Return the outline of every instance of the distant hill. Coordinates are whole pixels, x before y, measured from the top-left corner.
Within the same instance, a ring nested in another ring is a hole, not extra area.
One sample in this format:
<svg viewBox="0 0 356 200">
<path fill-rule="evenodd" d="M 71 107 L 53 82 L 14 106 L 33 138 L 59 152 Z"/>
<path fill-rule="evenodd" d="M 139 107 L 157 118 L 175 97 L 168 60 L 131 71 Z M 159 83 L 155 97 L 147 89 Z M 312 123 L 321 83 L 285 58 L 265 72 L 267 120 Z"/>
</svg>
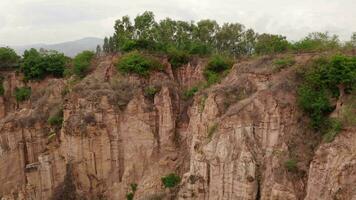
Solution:
<svg viewBox="0 0 356 200">
<path fill-rule="evenodd" d="M 12 48 L 21 56 L 26 49 L 34 48 L 38 49 L 43 48 L 49 50 L 55 50 L 63 53 L 68 56 L 73 57 L 78 53 L 83 51 L 86 50 L 91 50 L 95 51 L 97 45 L 102 45 L 103 43 L 103 39 L 99 38 L 92 37 L 89 37 L 81 39 L 78 40 L 60 43 L 54 44 L 35 44 L 31 45 L 15 46 L 9 46 Z"/>
</svg>

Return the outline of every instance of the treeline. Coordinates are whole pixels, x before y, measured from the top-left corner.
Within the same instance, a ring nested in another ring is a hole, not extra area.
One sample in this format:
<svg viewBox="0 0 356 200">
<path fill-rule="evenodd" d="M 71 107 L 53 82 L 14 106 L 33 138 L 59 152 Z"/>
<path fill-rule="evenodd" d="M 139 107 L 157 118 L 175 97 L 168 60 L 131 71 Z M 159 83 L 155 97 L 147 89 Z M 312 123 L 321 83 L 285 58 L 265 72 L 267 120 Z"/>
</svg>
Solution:
<svg viewBox="0 0 356 200">
<path fill-rule="evenodd" d="M 90 65 L 92 59 L 95 53 L 90 51 L 84 51 L 80 53 L 72 59 L 72 58 L 66 56 L 62 53 L 55 51 L 42 49 L 38 50 L 33 48 L 28 50 L 25 50 L 22 58 L 16 54 L 16 53 L 13 49 L 6 47 L 0 47 L 0 70 L 7 70 L 16 69 L 23 73 L 25 80 L 39 80 L 43 79 L 48 76 L 57 77 L 69 76 L 73 74 L 79 77 L 85 76 L 88 72 Z"/>
<path fill-rule="evenodd" d="M 331 49 L 348 48 L 356 48 L 356 33 L 353 34 L 350 41 L 344 43 L 339 40 L 338 36 L 325 33 L 312 33 L 299 41 L 295 42 L 289 42 L 285 36 L 264 33 L 260 34 L 251 29 L 246 29 L 244 25 L 237 23 L 226 23 L 219 25 L 215 20 L 202 20 L 196 23 L 176 20 L 167 18 L 158 22 L 155 19 L 153 12 L 147 11 L 135 17 L 133 21 L 127 16 L 125 16 L 115 22 L 114 27 L 115 31 L 113 35 L 104 39 L 103 51 L 107 53 L 118 52 L 126 52 L 134 50 L 144 50 L 174 54 L 204 55 L 217 54 L 225 54 L 236 57 L 244 56 L 280 53 L 288 51 L 299 52 L 307 52 L 322 51 Z"/>
</svg>

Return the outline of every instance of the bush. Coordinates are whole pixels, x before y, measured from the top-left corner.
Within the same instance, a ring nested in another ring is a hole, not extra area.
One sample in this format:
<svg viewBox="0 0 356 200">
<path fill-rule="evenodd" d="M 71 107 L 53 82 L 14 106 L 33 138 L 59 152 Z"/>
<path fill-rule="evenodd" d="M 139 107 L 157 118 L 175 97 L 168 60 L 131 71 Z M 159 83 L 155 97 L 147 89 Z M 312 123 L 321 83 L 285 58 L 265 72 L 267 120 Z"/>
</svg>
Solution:
<svg viewBox="0 0 356 200">
<path fill-rule="evenodd" d="M 18 56 L 14 50 L 8 47 L 0 47 L 0 69 L 7 68 L 17 67 L 19 63 L 20 57 Z"/>
<path fill-rule="evenodd" d="M 61 126 L 63 122 L 63 112 L 61 109 L 61 111 L 52 116 L 50 116 L 48 120 L 48 124 L 52 126 Z"/>
<path fill-rule="evenodd" d="M 172 48 L 169 48 L 167 52 L 169 60 L 173 68 L 177 68 L 183 65 L 188 63 L 190 58 L 188 53 L 182 50 L 179 50 L 175 48 L 171 47 Z"/>
<path fill-rule="evenodd" d="M 151 59 L 143 55 L 136 51 L 134 51 L 123 56 L 117 64 L 117 67 L 119 71 L 121 71 L 125 73 L 134 73 L 143 76 L 148 76 L 149 72 L 153 70 L 160 70 L 164 67 L 159 62 L 153 59 Z"/>
<path fill-rule="evenodd" d="M 65 69 L 66 65 L 67 59 L 64 54 L 53 51 L 45 51 L 39 52 L 35 49 L 25 50 L 22 64 L 21 69 L 25 76 L 25 79 L 31 80 L 32 79 L 44 79 L 47 75 L 51 75 L 55 77 L 63 77 L 63 73 Z"/>
<path fill-rule="evenodd" d="M 337 49 L 341 47 L 340 41 L 336 35 L 331 36 L 327 33 L 313 32 L 315 33 L 310 33 L 308 36 L 292 45 L 292 49 L 298 52 L 306 52 L 323 51 L 328 50 Z"/>
<path fill-rule="evenodd" d="M 176 186 L 180 183 L 181 179 L 179 176 L 173 173 L 170 174 L 161 178 L 162 182 L 166 189 L 167 188 L 172 188 Z"/>
<path fill-rule="evenodd" d="M 285 161 L 284 165 L 286 169 L 290 172 L 296 172 L 298 170 L 297 165 L 297 161 L 293 159 L 287 159 L 289 160 Z"/>
<path fill-rule="evenodd" d="M 324 128 L 322 132 L 327 132 L 328 123 L 327 118 L 328 114 L 333 111 L 330 101 L 331 97 L 338 97 L 342 93 L 350 91 L 354 88 L 356 81 L 356 58 L 352 57 L 342 56 L 338 55 L 331 58 L 324 58 L 315 60 L 313 64 L 308 71 L 304 73 L 304 81 L 298 90 L 298 102 L 302 109 L 308 114 L 311 119 L 311 124 L 314 129 L 318 129 Z"/>
<path fill-rule="evenodd" d="M 0 96 L 3 96 L 5 92 L 5 90 L 3 84 L 4 79 L 1 75 L 0 77 Z"/>
<path fill-rule="evenodd" d="M 207 80 L 208 84 L 209 85 L 213 84 L 219 81 L 222 75 L 223 75 L 232 67 L 233 63 L 234 62 L 230 59 L 226 57 L 224 57 L 220 55 L 216 55 L 211 58 L 210 59 L 207 66 L 204 70 L 204 75 Z"/>
<path fill-rule="evenodd" d="M 133 200 L 134 198 L 134 194 L 131 192 L 126 194 L 126 199 L 129 200 Z"/>
<path fill-rule="evenodd" d="M 74 74 L 78 76 L 79 77 L 84 77 L 87 73 L 91 63 L 91 61 L 94 55 L 95 55 L 94 52 L 90 51 L 84 51 L 75 56 L 75 57 L 73 60 L 73 70 Z"/>
<path fill-rule="evenodd" d="M 187 100 L 191 98 L 195 95 L 196 91 L 197 93 L 199 89 L 197 87 L 193 87 L 185 91 L 183 95 L 183 99 Z"/>
<path fill-rule="evenodd" d="M 255 53 L 260 55 L 271 54 L 279 53 L 284 52 L 289 49 L 290 44 L 286 39 L 286 37 L 280 35 L 266 34 L 262 34 L 258 36 L 257 39 L 255 46 Z"/>
<path fill-rule="evenodd" d="M 145 95 L 150 98 L 154 98 L 155 94 L 160 91 L 158 90 L 160 89 L 155 88 L 157 87 L 151 86 L 146 88 L 145 89 Z"/>
<path fill-rule="evenodd" d="M 21 88 L 15 88 L 15 95 L 17 102 L 21 102 L 29 99 L 31 95 L 31 88 L 27 87 L 23 87 Z"/>
</svg>

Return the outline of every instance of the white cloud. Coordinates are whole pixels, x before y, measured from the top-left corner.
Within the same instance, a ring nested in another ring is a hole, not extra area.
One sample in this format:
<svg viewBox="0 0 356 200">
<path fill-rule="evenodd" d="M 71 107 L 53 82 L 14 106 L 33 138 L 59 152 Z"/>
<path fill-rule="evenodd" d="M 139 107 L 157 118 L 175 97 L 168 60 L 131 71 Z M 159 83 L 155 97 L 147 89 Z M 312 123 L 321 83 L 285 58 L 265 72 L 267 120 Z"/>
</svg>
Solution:
<svg viewBox="0 0 356 200">
<path fill-rule="evenodd" d="M 267 1 L 261 0 L 167 0 L 129 0 L 43 0 L 0 0 L 0 44 L 26 44 L 43 42 L 52 43 L 90 36 L 103 37 L 112 33 L 115 19 L 127 14 L 133 17 L 146 10 L 152 10 L 156 15 L 157 19 L 168 17 L 184 20 L 215 19 L 220 23 L 225 22 L 239 22 L 260 32 L 266 32 L 282 34 L 292 40 L 296 40 L 304 36 L 309 32 L 318 31 L 328 31 L 339 35 L 343 39 L 347 39 L 356 28 L 354 7 L 356 9 L 356 0 L 340 0 L 336 1 L 326 0 L 271 0 Z"/>
</svg>

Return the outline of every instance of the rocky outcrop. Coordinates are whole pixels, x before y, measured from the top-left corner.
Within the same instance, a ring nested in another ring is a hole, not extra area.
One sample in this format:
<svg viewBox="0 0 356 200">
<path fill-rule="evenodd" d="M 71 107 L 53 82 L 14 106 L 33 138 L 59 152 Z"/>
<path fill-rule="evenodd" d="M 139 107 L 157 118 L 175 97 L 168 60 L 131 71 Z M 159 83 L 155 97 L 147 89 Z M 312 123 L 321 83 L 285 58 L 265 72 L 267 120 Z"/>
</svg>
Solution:
<svg viewBox="0 0 356 200">
<path fill-rule="evenodd" d="M 297 76 L 293 67 L 274 74 L 271 69 L 273 58 L 267 57 L 239 62 L 220 83 L 200 91 L 191 99 L 181 99 L 183 91 L 203 82 L 203 71 L 206 61 L 202 59 L 196 59 L 181 68 L 173 69 L 165 59 L 166 71 L 152 73 L 146 78 L 129 75 L 122 75 L 115 70 L 114 64 L 119 56 L 107 56 L 96 60 L 91 73 L 82 80 L 49 78 L 43 81 L 26 83 L 33 91 L 30 101 L 16 103 L 13 93 L 15 87 L 24 86 L 20 75 L 6 71 L 4 83 L 5 95 L 0 100 L 0 196 L 2 200 L 29 199 L 38 200 L 59 199 L 68 193 L 83 199 L 126 199 L 126 195 L 133 191 L 135 199 L 187 199 L 204 200 L 223 199 L 227 200 L 248 199 L 276 200 L 281 199 L 355 199 L 356 166 L 354 127 L 347 127 L 331 144 L 320 143 L 320 138 L 307 127 L 307 120 L 296 104 L 296 89 Z M 181 183 L 174 189 L 165 189 L 160 178 L 173 172 L 183 177 Z M 47 119 L 59 110 L 63 111 L 63 123 L 60 128 L 49 125 Z M 304 65 L 312 56 L 300 55 L 296 57 L 297 65 Z M 289 170 L 285 163 L 294 160 L 296 167 Z M 155 88 L 154 93 L 148 93 L 146 88 Z M 137 189 L 132 191 L 132 184 L 137 185 Z"/>
</svg>

